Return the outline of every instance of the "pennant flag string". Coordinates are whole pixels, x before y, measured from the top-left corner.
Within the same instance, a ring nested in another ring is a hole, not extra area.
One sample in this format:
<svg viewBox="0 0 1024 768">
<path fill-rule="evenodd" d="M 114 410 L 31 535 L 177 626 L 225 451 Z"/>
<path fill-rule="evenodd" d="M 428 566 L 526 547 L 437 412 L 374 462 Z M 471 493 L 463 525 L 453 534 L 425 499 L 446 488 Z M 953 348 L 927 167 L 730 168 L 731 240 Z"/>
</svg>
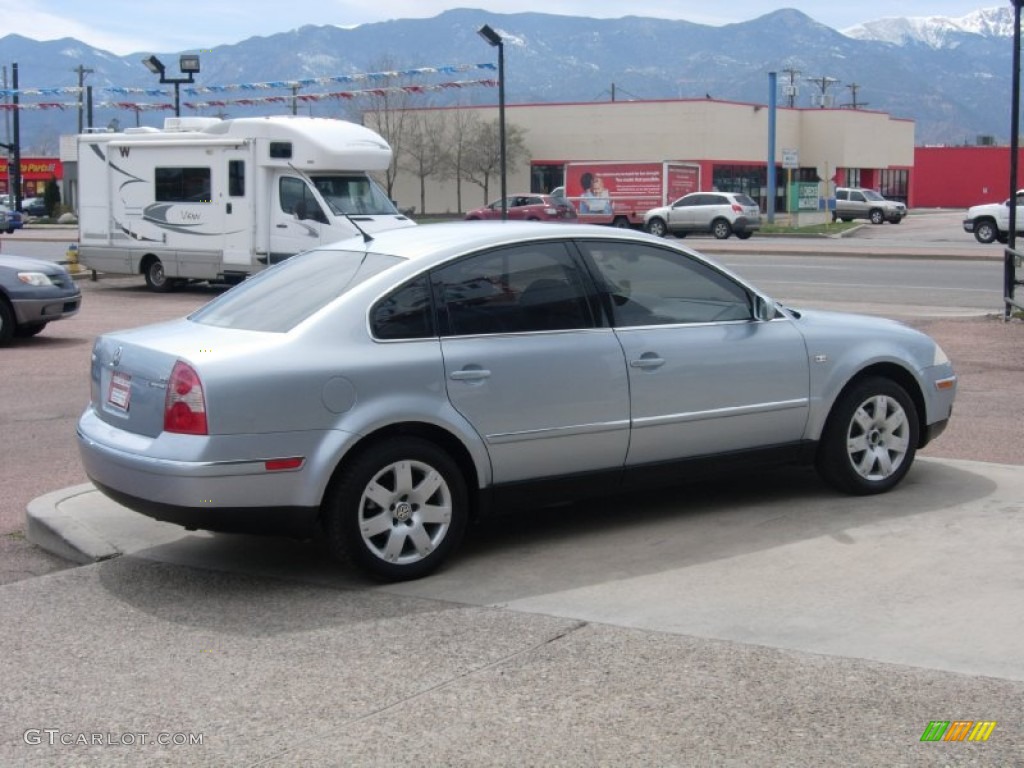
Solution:
<svg viewBox="0 0 1024 768">
<path fill-rule="evenodd" d="M 476 70 L 496 71 L 497 65 L 490 63 L 450 65 L 399 70 L 325 77 L 224 85 L 192 86 L 182 89 L 189 95 L 225 92 L 239 90 L 262 90 L 319 86 L 341 83 L 379 82 L 405 77 L 418 77 L 440 74 L 452 74 Z M 77 95 L 85 92 L 85 87 L 69 86 L 67 87 L 15 89 L 0 89 L 0 98 L 19 96 L 42 96 Z M 140 94 L 154 96 L 170 96 L 174 91 L 158 88 L 108 86 L 96 89 L 107 94 L 130 95 Z"/>
<path fill-rule="evenodd" d="M 413 85 L 311 94 L 296 94 L 292 96 L 273 96 L 192 102 L 183 102 L 182 106 L 196 110 L 210 107 L 245 106 L 255 106 L 263 104 L 278 104 L 287 103 L 293 99 L 305 103 L 317 102 L 329 99 L 342 99 L 347 100 L 368 96 L 382 97 L 391 94 L 407 93 L 420 94 L 429 92 L 472 87 L 497 87 L 499 81 L 492 79 L 454 81 L 428 85 Z M 121 109 L 138 111 L 157 110 L 174 110 L 174 103 L 141 103 L 122 101 L 104 101 L 94 104 L 95 108 Z M 0 103 L 0 111 L 25 110 L 76 109 L 80 106 L 79 102 L 60 103 L 54 102 L 41 102 L 29 104 L 16 104 Z"/>
</svg>

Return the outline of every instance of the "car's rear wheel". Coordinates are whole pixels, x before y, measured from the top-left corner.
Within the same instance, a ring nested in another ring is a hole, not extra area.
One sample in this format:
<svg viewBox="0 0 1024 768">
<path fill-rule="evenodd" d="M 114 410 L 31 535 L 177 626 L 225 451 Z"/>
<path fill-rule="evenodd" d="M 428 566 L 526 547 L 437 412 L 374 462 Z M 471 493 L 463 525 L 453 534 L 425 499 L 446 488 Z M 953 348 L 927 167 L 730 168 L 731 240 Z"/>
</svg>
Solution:
<svg viewBox="0 0 1024 768">
<path fill-rule="evenodd" d="M 465 482 L 457 464 L 443 449 L 421 438 L 409 437 L 391 439 L 371 447 L 343 469 L 324 508 L 324 524 L 330 549 L 335 557 L 349 561 L 374 576 L 391 582 L 423 577 L 434 571 L 457 547 L 464 532 L 468 516 L 468 503 Z"/>
<path fill-rule="evenodd" d="M 724 219 L 716 219 L 712 224 L 711 231 L 715 238 L 720 239 L 728 239 L 732 234 L 732 228 L 728 221 Z"/>
<path fill-rule="evenodd" d="M 872 209 L 870 213 L 869 217 L 872 224 L 879 225 L 883 224 L 885 219 L 883 211 L 879 209 Z"/>
<path fill-rule="evenodd" d="M 870 377 L 854 385 L 840 396 L 830 415 L 820 441 L 817 459 L 817 468 L 822 477 L 836 488 L 851 494 L 863 495 L 887 492 L 900 482 L 910 468 L 915 456 L 919 433 L 918 415 L 910 396 L 898 383 L 886 378 Z"/>
<path fill-rule="evenodd" d="M 613 219 L 612 226 L 616 228 L 622 228 L 627 229 L 630 227 L 630 223 L 627 217 L 623 216 L 618 216 Z"/>
<path fill-rule="evenodd" d="M 975 222 L 974 235 L 978 243 L 989 244 L 995 241 L 998 235 L 998 229 L 993 221 L 987 219 Z"/>
<path fill-rule="evenodd" d="M 647 223 L 646 228 L 650 234 L 660 237 L 665 237 L 667 234 L 667 227 L 665 221 L 660 218 L 653 218 Z"/>
<path fill-rule="evenodd" d="M 4 298 L 0 297 L 0 347 L 10 342 L 14 335 L 16 321 L 14 314 L 13 309 Z"/>
</svg>

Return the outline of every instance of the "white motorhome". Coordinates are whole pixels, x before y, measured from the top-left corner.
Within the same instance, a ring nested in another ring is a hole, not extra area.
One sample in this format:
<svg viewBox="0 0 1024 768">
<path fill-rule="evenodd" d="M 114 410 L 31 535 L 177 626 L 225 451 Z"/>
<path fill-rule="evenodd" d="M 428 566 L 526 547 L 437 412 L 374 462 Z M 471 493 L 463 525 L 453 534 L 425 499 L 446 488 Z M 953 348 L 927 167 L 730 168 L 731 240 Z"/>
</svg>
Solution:
<svg viewBox="0 0 1024 768">
<path fill-rule="evenodd" d="M 235 281 L 297 253 L 335 240 L 415 224 L 401 213 L 367 173 L 387 169 L 393 152 L 382 136 L 364 126 L 336 119 L 288 116 L 223 119 L 199 117 L 166 118 L 163 130 L 150 127 L 131 128 L 119 133 L 82 134 L 78 138 L 80 221 L 79 259 L 87 268 L 109 274 L 143 274 L 150 289 L 165 292 L 184 280 Z"/>
</svg>

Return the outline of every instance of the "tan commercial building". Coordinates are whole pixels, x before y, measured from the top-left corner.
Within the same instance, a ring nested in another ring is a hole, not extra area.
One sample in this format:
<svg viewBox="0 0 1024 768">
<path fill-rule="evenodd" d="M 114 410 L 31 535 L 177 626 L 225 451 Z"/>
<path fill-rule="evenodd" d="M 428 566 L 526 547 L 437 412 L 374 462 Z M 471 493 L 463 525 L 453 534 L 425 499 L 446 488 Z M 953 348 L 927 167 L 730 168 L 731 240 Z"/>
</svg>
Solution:
<svg viewBox="0 0 1024 768">
<path fill-rule="evenodd" d="M 700 166 L 699 190 L 742 192 L 757 200 L 766 211 L 768 196 L 767 165 L 770 108 L 762 104 L 690 99 L 678 100 L 553 104 L 506 105 L 506 122 L 523 130 L 528 160 L 508 172 L 507 193 L 544 192 L 563 184 L 564 164 L 571 161 L 683 161 Z M 787 211 L 786 181 L 818 184 L 822 207 L 837 186 L 862 186 L 878 190 L 885 196 L 906 202 L 914 159 L 914 122 L 875 111 L 778 107 L 776 111 L 775 161 L 777 170 L 776 211 Z M 426 178 L 426 214 L 459 211 L 454 179 Z M 499 178 L 492 176 L 486 201 L 481 186 L 462 181 L 462 209 L 477 207 L 500 196 Z M 420 202 L 420 179 L 408 172 L 399 172 L 394 192 L 403 207 Z M 428 118 L 458 109 L 471 109 L 483 123 L 498 119 L 497 107 L 461 107 L 416 110 Z M 792 171 L 783 167 L 784 159 L 797 165 Z"/>
</svg>

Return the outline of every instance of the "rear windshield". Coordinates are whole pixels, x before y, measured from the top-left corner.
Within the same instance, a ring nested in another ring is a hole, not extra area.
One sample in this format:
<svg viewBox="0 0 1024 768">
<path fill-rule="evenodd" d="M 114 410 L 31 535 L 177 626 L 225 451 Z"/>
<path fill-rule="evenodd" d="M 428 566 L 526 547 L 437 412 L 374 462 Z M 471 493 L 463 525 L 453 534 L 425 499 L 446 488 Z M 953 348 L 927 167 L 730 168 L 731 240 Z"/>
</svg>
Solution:
<svg viewBox="0 0 1024 768">
<path fill-rule="evenodd" d="M 316 250 L 289 259 L 246 280 L 192 314 L 189 319 L 198 323 L 220 327 L 272 332 L 286 332 L 356 285 L 402 261 L 397 257 L 360 251 Z"/>
<path fill-rule="evenodd" d="M 751 207 L 759 205 L 752 199 L 748 196 L 744 194 L 737 194 L 736 199 L 739 204 L 743 206 Z"/>
</svg>

